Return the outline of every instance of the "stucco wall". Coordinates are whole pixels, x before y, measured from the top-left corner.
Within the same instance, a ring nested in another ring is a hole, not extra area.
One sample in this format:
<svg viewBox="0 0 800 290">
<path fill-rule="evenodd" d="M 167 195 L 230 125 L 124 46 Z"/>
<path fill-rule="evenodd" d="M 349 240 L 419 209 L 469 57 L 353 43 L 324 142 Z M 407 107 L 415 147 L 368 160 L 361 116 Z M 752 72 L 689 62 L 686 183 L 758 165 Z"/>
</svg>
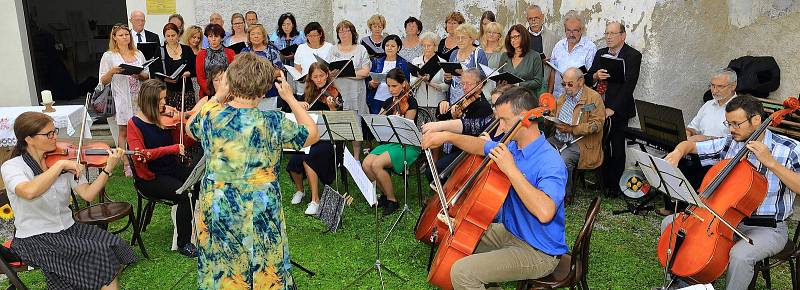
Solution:
<svg viewBox="0 0 800 290">
<path fill-rule="evenodd" d="M 5 41 L 0 42 L 0 67 L 4 72 L 0 78 L 0 87 L 3 88 L 3 94 L 0 98 L 0 106 L 28 106 L 34 104 L 38 104 L 38 99 L 35 87 L 31 59 L 28 47 L 27 31 L 24 24 L 24 19 L 21 0 L 7 0 L 5 1 L 0 1 L 0 34 L 4 35 Z"/>
<path fill-rule="evenodd" d="M 444 35 L 443 18 L 453 10 L 463 12 L 469 22 L 477 24 L 483 11 L 492 9 L 497 15 L 498 21 L 506 27 L 513 23 L 525 23 L 525 8 L 532 3 L 540 4 L 546 15 L 546 26 L 563 34 L 561 16 L 570 10 L 576 10 L 587 19 L 588 37 L 601 47 L 605 46 L 602 37 L 607 20 L 624 20 L 628 30 L 628 43 L 643 52 L 643 65 L 638 88 L 635 94 L 636 98 L 682 108 L 687 123 L 700 107 L 702 94 L 707 88 L 709 71 L 726 66 L 730 59 L 745 55 L 770 55 L 775 57 L 781 67 L 782 86 L 769 97 L 779 100 L 800 92 L 800 69 L 796 64 L 799 57 L 800 29 L 800 2 L 793 0 L 554 0 L 549 1 L 507 0 L 482 1 L 478 0 L 414 0 L 394 1 L 372 0 L 335 0 L 313 1 L 290 0 L 275 2 L 237 0 L 229 1 L 195 0 L 195 19 L 205 24 L 211 12 L 221 12 L 226 19 L 234 12 L 242 12 L 252 9 L 258 12 L 261 22 L 271 30 L 275 29 L 278 16 L 285 12 L 291 12 L 297 17 L 300 28 L 310 21 L 317 21 L 327 28 L 328 41 L 336 41 L 331 30 L 340 19 L 348 19 L 355 23 L 361 36 L 367 32 L 366 21 L 372 14 L 379 13 L 387 17 L 387 33 L 402 33 L 402 23 L 407 16 L 417 16 L 423 21 L 425 29 Z"/>
</svg>

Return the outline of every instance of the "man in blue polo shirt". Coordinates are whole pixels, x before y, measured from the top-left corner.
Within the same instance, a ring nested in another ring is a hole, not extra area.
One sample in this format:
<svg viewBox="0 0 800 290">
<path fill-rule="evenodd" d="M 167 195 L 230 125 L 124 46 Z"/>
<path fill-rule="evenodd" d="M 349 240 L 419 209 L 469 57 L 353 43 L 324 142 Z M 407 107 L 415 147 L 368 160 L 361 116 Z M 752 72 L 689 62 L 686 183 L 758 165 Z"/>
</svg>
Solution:
<svg viewBox="0 0 800 290">
<path fill-rule="evenodd" d="M 548 143 L 535 122 L 531 126 L 519 128 L 508 145 L 475 137 L 447 132 L 437 132 L 423 135 L 423 148 L 435 148 L 448 141 L 468 153 L 488 156 L 509 179 L 512 185 L 498 216 L 499 222 L 491 224 L 481 239 L 473 254 L 455 262 L 450 272 L 454 289 L 484 289 L 484 285 L 488 283 L 540 278 L 550 274 L 558 264 L 560 256 L 569 250 L 565 242 L 565 211 L 563 202 L 567 177 L 566 167 L 558 152 Z M 508 131 L 525 112 L 538 106 L 538 102 L 530 92 L 522 88 L 515 87 L 504 93 L 495 103 L 495 115 L 500 121 L 499 129 Z"/>
</svg>

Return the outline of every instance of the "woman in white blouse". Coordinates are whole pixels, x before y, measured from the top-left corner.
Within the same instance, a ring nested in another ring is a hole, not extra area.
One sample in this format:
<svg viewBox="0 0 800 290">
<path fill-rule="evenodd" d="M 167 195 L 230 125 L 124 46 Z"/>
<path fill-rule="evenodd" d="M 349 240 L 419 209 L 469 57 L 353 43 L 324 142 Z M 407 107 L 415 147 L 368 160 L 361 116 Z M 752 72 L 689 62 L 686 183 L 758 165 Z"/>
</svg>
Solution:
<svg viewBox="0 0 800 290">
<path fill-rule="evenodd" d="M 367 50 L 361 45 L 357 44 L 358 34 L 354 26 L 349 20 L 342 20 L 336 27 L 338 44 L 332 47 L 328 60 L 329 62 L 352 59 L 356 72 L 356 77 L 348 78 L 336 78 L 335 85 L 339 90 L 343 100 L 343 110 L 354 110 L 359 118 L 361 114 L 370 114 L 366 102 L 366 85 L 363 80 L 369 75 L 371 64 Z M 356 160 L 359 160 L 361 152 L 361 141 L 353 141 L 353 153 Z"/>
<path fill-rule="evenodd" d="M 109 38 L 109 46 L 108 51 L 104 53 L 101 59 L 99 67 L 99 77 L 100 81 L 104 86 L 111 85 L 116 110 L 116 114 L 113 118 L 109 118 L 108 122 L 114 132 L 114 128 L 118 128 L 117 146 L 121 148 L 127 145 L 126 125 L 129 119 L 139 110 L 136 106 L 136 97 L 141 81 L 149 79 L 149 72 L 147 68 L 138 74 L 130 75 L 122 74 L 123 70 L 120 65 L 124 63 L 129 65 L 140 66 L 146 61 L 143 53 L 137 50 L 133 43 L 130 31 L 126 25 L 121 24 L 113 26 Z M 125 175 L 129 176 L 133 175 L 126 160 L 125 169 Z"/>
<path fill-rule="evenodd" d="M 307 75 L 310 66 L 317 61 L 315 55 L 316 55 L 323 59 L 328 59 L 331 49 L 333 46 L 331 43 L 325 42 L 325 34 L 322 26 L 317 22 L 310 22 L 305 27 L 303 32 L 304 32 L 306 39 L 306 43 L 300 44 L 298 47 L 294 57 L 294 68 L 301 73 L 299 75 Z M 296 89 L 297 94 L 302 95 L 305 87 L 303 83 L 298 83 Z"/>
<path fill-rule="evenodd" d="M 123 156 L 123 149 L 109 149 L 110 158 L 93 183 L 88 183 L 84 177 L 77 181 L 75 176 L 82 176 L 83 167 L 74 160 L 61 160 L 48 165 L 45 161 L 45 153 L 55 150 L 58 132 L 51 117 L 40 112 L 26 112 L 16 118 L 13 127 L 17 142 L 10 159 L 2 164 L 0 171 L 8 193 L 9 201 L 15 213 L 14 225 L 16 230 L 10 247 L 26 264 L 41 269 L 46 279 L 48 289 L 117 289 L 117 276 L 124 265 L 132 264 L 139 258 L 128 244 L 117 236 L 94 226 L 74 222 L 69 206 L 72 191 L 85 201 L 94 200 L 109 180 L 110 174 Z"/>
<path fill-rule="evenodd" d="M 417 89 L 415 95 L 419 108 L 427 112 L 433 118 L 436 114 L 436 108 L 440 101 L 444 100 L 445 94 L 450 86 L 443 81 L 443 73 L 440 69 L 434 76 L 430 76 L 426 82 Z M 437 53 L 437 47 L 440 39 L 434 32 L 424 32 L 420 37 L 420 44 L 422 48 L 422 55 L 413 59 L 411 63 L 420 68 L 433 57 L 438 57 Z M 411 83 L 415 83 L 418 79 L 415 77 L 411 77 Z M 446 60 L 439 58 L 440 63 Z"/>
</svg>

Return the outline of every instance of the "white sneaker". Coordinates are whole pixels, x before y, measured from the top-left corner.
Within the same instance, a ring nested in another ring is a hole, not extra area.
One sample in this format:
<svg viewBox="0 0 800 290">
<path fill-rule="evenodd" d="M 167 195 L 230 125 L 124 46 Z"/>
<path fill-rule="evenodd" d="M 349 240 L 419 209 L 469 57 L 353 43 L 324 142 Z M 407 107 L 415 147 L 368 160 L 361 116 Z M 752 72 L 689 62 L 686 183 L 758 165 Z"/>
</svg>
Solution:
<svg viewBox="0 0 800 290">
<path fill-rule="evenodd" d="M 295 205 L 300 203 L 301 202 L 303 197 L 304 197 L 304 192 L 300 191 L 297 191 L 293 196 L 291 200 L 291 204 Z"/>
<path fill-rule="evenodd" d="M 304 213 L 307 215 L 316 215 L 318 212 L 319 208 L 319 204 L 317 202 L 313 202 L 313 201 L 309 203 L 308 202 L 308 206 Z"/>
</svg>

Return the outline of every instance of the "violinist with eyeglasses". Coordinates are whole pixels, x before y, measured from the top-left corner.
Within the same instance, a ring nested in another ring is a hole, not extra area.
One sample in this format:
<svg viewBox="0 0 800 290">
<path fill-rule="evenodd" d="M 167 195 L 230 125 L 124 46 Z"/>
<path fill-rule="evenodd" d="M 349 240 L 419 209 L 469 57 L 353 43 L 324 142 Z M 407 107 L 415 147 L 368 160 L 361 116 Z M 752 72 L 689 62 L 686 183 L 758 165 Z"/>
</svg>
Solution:
<svg viewBox="0 0 800 290">
<path fill-rule="evenodd" d="M 188 177 L 193 167 L 187 160 L 185 149 L 195 143 L 192 138 L 182 138 L 183 126 L 187 121 L 179 118 L 188 119 L 189 114 L 180 112 L 173 108 L 166 105 L 166 85 L 162 82 L 154 79 L 143 82 L 139 92 L 138 105 L 141 110 L 128 121 L 128 147 L 141 152 L 133 157 L 134 181 L 143 194 L 150 198 L 168 200 L 176 203 L 177 207 L 175 221 L 177 232 L 177 244 L 179 253 L 188 257 L 196 257 L 196 246 L 191 242 L 193 211 L 193 205 L 197 200 L 199 187 L 192 188 L 191 202 L 188 195 L 184 193 L 179 194 L 175 191 L 181 187 Z"/>
<path fill-rule="evenodd" d="M 440 121 L 426 123 L 422 127 L 422 133 L 443 132 L 449 132 L 474 136 L 480 135 L 494 119 L 491 105 L 487 99 L 482 93 L 483 86 L 485 78 L 481 73 L 479 69 L 471 68 L 462 72 L 461 81 L 465 93 L 468 94 L 459 99 L 452 106 L 446 101 L 441 101 L 437 117 Z M 437 169 L 441 171 L 456 159 L 456 158 L 462 151 L 448 142 L 441 147 L 444 154 L 440 156 L 436 162 Z M 426 171 L 428 177 L 432 182 L 432 177 L 430 171 Z"/>
<path fill-rule="evenodd" d="M 83 173 L 84 165 L 72 158 L 65 158 L 49 163 L 49 153 L 57 151 L 58 131 L 51 116 L 38 112 L 25 112 L 15 119 L 13 127 L 17 142 L 10 159 L 2 164 L 1 172 L 11 206 L 14 210 L 14 237 L 11 243 L 11 250 L 26 264 L 40 269 L 45 276 L 48 289 L 118 289 L 118 276 L 122 268 L 137 261 L 137 255 L 128 243 L 117 236 L 96 226 L 75 222 L 70 206 L 71 192 L 86 201 L 93 201 L 102 192 L 114 169 L 121 161 L 125 152 L 118 148 L 105 150 L 106 157 L 95 180 L 89 183 Z"/>
</svg>

